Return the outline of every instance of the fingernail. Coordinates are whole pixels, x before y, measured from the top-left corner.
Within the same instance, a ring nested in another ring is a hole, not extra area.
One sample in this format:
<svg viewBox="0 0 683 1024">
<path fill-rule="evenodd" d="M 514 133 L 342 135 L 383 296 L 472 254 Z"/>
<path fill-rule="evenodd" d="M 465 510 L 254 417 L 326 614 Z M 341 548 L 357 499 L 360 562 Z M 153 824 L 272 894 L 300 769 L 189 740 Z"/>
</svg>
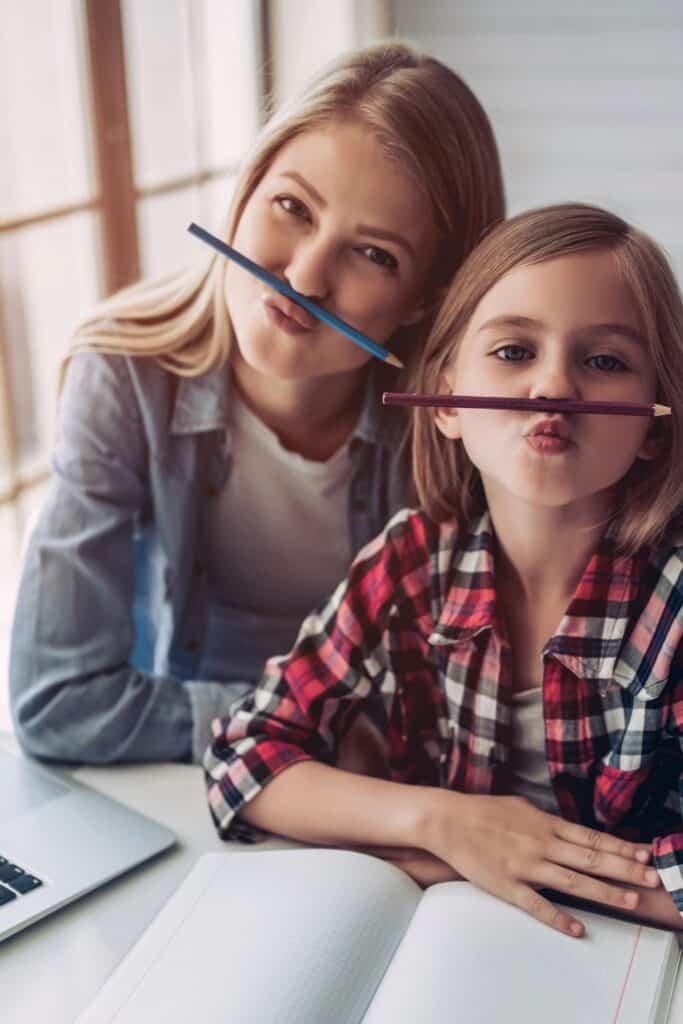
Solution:
<svg viewBox="0 0 683 1024">
<path fill-rule="evenodd" d="M 630 907 L 636 907 L 639 898 L 637 893 L 633 892 L 627 892 L 624 896 L 624 903 Z"/>
<path fill-rule="evenodd" d="M 573 922 L 570 926 L 570 930 L 571 934 L 577 937 L 581 936 L 583 933 L 583 926 L 578 922 Z"/>
<path fill-rule="evenodd" d="M 645 874 L 646 881 L 651 884 L 656 884 L 659 880 L 659 876 L 658 872 L 654 869 L 649 869 Z"/>
<path fill-rule="evenodd" d="M 645 862 L 649 861 L 650 857 L 650 851 L 646 850 L 638 850 L 636 853 L 636 858 L 641 862 Z"/>
</svg>

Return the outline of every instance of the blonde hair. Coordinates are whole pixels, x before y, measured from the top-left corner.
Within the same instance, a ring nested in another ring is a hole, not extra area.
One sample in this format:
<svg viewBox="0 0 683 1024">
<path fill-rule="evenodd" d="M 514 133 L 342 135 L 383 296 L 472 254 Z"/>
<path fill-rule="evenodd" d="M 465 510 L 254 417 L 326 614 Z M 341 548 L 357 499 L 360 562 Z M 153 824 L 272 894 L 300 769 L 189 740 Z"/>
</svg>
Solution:
<svg viewBox="0 0 683 1024">
<path fill-rule="evenodd" d="M 477 99 L 457 75 L 437 60 L 419 54 L 403 44 L 393 42 L 362 49 L 340 59 L 300 97 L 282 107 L 263 129 L 245 163 L 228 214 L 225 237 L 231 241 L 245 206 L 281 148 L 296 136 L 347 117 L 361 121 L 415 179 L 430 199 L 440 242 L 428 298 L 434 301 L 487 227 L 504 216 L 504 195 L 498 153 L 491 126 Z M 196 376 L 224 364 L 230 357 L 232 332 L 223 296 L 224 257 L 213 255 L 206 263 L 157 280 L 137 282 L 106 299 L 76 330 L 69 355 L 84 349 L 155 357 L 163 367 L 181 376 Z M 433 317 L 429 314 L 421 324 L 397 332 L 390 347 L 405 358 L 427 334 Z"/>
<path fill-rule="evenodd" d="M 672 407 L 672 415 L 655 420 L 661 448 L 656 461 L 637 460 L 620 483 L 620 495 L 613 518 L 617 548 L 624 554 L 661 540 L 670 521 L 679 515 L 683 501 L 683 375 L 678 368 L 683 367 L 683 303 L 672 269 L 660 248 L 647 236 L 612 213 L 584 204 L 563 204 L 524 212 L 491 230 L 455 276 L 427 342 L 413 383 L 417 391 L 437 392 L 442 372 L 457 356 L 458 346 L 476 309 L 487 292 L 511 269 L 583 252 L 604 251 L 612 253 L 620 276 L 629 288 L 640 315 L 657 377 L 657 401 Z M 438 430 L 433 413 L 424 408 L 414 410 L 412 446 L 415 484 L 420 503 L 430 517 L 438 521 L 454 516 L 461 522 L 470 525 L 486 506 L 479 472 L 469 459 L 461 441 L 447 441 Z"/>
</svg>

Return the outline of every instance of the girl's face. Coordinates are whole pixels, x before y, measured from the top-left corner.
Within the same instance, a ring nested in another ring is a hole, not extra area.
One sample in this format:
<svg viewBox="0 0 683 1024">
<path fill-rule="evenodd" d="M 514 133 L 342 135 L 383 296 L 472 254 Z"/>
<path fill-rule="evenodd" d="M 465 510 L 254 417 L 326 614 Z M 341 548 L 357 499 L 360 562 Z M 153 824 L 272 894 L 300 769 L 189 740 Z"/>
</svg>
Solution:
<svg viewBox="0 0 683 1024">
<path fill-rule="evenodd" d="M 657 378 L 637 310 L 609 252 L 597 252 L 559 258 L 539 264 L 518 266 L 501 278 L 482 299 L 466 330 L 453 367 L 446 374 L 445 383 L 454 393 L 625 402 L 654 402 Z M 498 496 L 509 503 L 513 496 L 521 501 L 550 508 L 570 506 L 602 509 L 611 487 L 624 476 L 636 458 L 656 457 L 656 442 L 646 439 L 653 421 L 647 417 L 482 410 L 460 410 L 452 416 L 440 411 L 436 420 L 447 437 L 460 437 L 470 458 L 480 471 L 489 503 Z"/>
<path fill-rule="evenodd" d="M 234 237 L 234 247 L 377 342 L 384 343 L 399 326 L 419 320 L 424 288 L 435 253 L 435 231 L 430 203 L 410 176 L 386 156 L 380 144 L 359 124 L 342 122 L 323 130 L 312 130 L 286 143 L 247 202 Z M 230 261 L 225 270 L 225 298 L 241 357 L 254 369 L 275 377 L 300 379 L 357 369 L 372 358 L 367 352 L 287 300 Z"/>
</svg>

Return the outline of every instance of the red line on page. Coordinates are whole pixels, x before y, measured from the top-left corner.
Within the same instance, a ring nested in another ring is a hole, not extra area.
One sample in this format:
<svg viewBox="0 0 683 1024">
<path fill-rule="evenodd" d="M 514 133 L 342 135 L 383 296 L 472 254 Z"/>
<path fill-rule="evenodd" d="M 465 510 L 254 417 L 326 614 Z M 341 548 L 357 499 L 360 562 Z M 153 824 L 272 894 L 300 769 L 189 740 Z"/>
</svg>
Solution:
<svg viewBox="0 0 683 1024">
<path fill-rule="evenodd" d="M 631 956 L 622 984 L 615 1013 L 611 1024 L 618 1024 L 618 1020 L 620 1013 L 626 989 L 633 965 L 642 930 L 641 926 L 637 926 L 636 934 Z"/>
</svg>

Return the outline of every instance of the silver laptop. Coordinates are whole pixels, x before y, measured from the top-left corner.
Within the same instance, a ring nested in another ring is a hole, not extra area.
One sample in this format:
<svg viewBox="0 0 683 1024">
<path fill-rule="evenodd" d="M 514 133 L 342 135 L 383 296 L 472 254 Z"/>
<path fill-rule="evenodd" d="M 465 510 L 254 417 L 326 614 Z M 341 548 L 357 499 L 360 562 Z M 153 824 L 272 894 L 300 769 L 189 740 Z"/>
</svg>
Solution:
<svg viewBox="0 0 683 1024">
<path fill-rule="evenodd" d="M 173 845 L 177 839 L 170 830 L 113 800 L 73 780 L 68 780 L 19 754 L 10 752 L 0 746 L 0 941 Z"/>
</svg>

